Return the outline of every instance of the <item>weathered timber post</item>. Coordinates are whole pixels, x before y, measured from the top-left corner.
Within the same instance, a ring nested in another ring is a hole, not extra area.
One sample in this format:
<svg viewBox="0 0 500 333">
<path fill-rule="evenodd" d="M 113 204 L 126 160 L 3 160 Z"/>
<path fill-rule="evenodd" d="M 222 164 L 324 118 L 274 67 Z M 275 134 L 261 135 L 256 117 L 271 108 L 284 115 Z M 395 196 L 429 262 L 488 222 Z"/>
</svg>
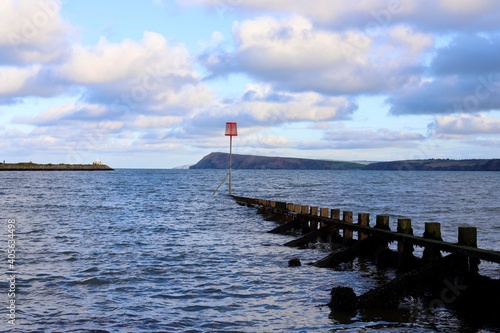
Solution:
<svg viewBox="0 0 500 333">
<path fill-rule="evenodd" d="M 343 233 L 343 243 L 344 245 L 348 245 L 352 242 L 353 238 L 353 231 L 350 229 L 344 228 Z M 351 211 L 343 211 L 343 222 L 352 224 L 353 222 L 353 212 Z"/>
<path fill-rule="evenodd" d="M 339 230 L 336 228 L 334 229 L 332 229 L 332 231 L 330 234 L 330 243 L 339 243 L 341 242 L 341 238 L 339 234 Z M 333 220 L 340 220 L 340 209 L 331 209 L 330 212 L 330 218 Z"/>
<path fill-rule="evenodd" d="M 286 207 L 286 203 L 273 201 L 269 200 L 271 201 L 266 202 L 266 205 L 268 205 L 268 210 L 266 218 L 266 220 L 273 221 L 281 224 L 287 221 L 287 216 L 288 218 Z"/>
<path fill-rule="evenodd" d="M 330 210 L 327 208 L 321 208 L 319 209 L 320 217 L 325 218 L 329 218 L 329 214 Z M 321 242 L 328 242 L 328 238 L 330 237 L 329 233 L 325 232 L 323 233 L 321 233 L 319 239 L 320 237 Z M 319 226 L 321 230 L 321 228 L 325 228 L 327 225 L 326 223 L 322 222 L 320 222 Z"/>
<path fill-rule="evenodd" d="M 375 264 L 381 266 L 386 266 L 389 260 L 388 255 L 390 251 L 388 247 L 388 241 L 384 237 L 376 236 L 374 241 L 375 249 L 374 253 L 375 255 Z M 376 224 L 373 228 L 385 230 L 390 230 L 389 221 L 389 215 L 376 215 Z"/>
<path fill-rule="evenodd" d="M 466 246 L 477 247 L 477 228 L 475 227 L 458 227 L 458 244 Z"/>
<path fill-rule="evenodd" d="M 358 213 L 358 225 L 366 227 L 369 227 L 369 213 Z M 359 232 L 358 235 L 358 240 L 362 240 L 367 238 L 368 236 L 368 234 L 361 232 Z"/>
<path fill-rule="evenodd" d="M 305 218 L 303 218 L 302 221 L 302 229 L 301 231 L 304 235 L 310 232 L 311 230 L 310 226 L 309 225 L 309 219 Z M 305 215 L 309 215 L 310 213 L 310 207 L 307 205 L 300 205 L 300 214 Z"/>
<path fill-rule="evenodd" d="M 286 203 L 287 211 L 287 212 L 292 213 L 294 212 L 294 204 L 292 203 Z M 293 214 L 287 214 L 286 221 L 289 222 L 293 221 L 295 217 L 294 216 Z"/>
<path fill-rule="evenodd" d="M 390 230 L 389 221 L 389 216 L 387 215 L 376 215 L 376 223 L 375 228 L 385 230 Z"/>
<path fill-rule="evenodd" d="M 473 247 L 477 247 L 477 227 L 458 227 L 458 245 L 461 245 Z M 467 257 L 468 268 L 469 273 L 478 273 L 480 260 L 475 258 Z"/>
<path fill-rule="evenodd" d="M 398 268 L 405 270 L 410 267 L 414 266 L 416 259 L 413 255 L 414 248 L 412 244 L 406 241 L 398 241 Z M 411 219 L 404 218 L 400 218 L 398 221 L 397 232 L 404 234 L 413 235 L 413 230 L 411 224 Z"/>
<path fill-rule="evenodd" d="M 318 229 L 318 221 L 315 219 L 313 219 L 310 221 L 310 225 L 311 231 L 314 231 Z M 318 208 L 317 206 L 313 206 L 310 211 L 310 215 L 314 216 L 318 216 Z"/>
<path fill-rule="evenodd" d="M 320 217 L 327 218 L 329 217 L 329 209 L 327 208 L 320 208 Z M 325 225 L 322 221 L 320 224 L 321 227 L 324 227 Z"/>
<path fill-rule="evenodd" d="M 282 213 L 286 213 L 287 209 L 287 203 L 285 202 L 276 202 L 276 209 L 280 211 Z"/>
<path fill-rule="evenodd" d="M 438 240 L 442 241 L 441 232 L 441 224 L 436 222 L 425 222 L 425 230 L 423 236 L 424 238 Z M 425 247 L 423 252 L 422 259 L 424 264 L 434 261 L 436 261 L 442 258 L 441 252 L 435 248 L 429 247 Z"/>
</svg>

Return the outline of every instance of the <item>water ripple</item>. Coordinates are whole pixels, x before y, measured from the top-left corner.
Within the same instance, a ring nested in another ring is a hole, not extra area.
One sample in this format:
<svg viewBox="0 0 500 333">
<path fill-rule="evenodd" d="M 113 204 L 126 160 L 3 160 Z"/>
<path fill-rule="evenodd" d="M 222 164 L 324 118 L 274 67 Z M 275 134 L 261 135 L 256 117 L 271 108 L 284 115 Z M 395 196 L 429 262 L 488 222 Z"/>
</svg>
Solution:
<svg viewBox="0 0 500 333">
<path fill-rule="evenodd" d="M 344 314 L 331 314 L 327 306 L 330 288 L 337 285 L 350 286 L 360 294 L 393 277 L 391 271 L 379 271 L 365 262 L 356 261 L 342 270 L 321 269 L 307 265 L 295 268 L 288 268 L 287 260 L 297 257 L 304 263 L 313 262 L 326 255 L 325 251 L 282 247 L 291 237 L 265 233 L 276 225 L 256 214 L 255 209 L 237 205 L 225 194 L 211 194 L 225 174 L 223 170 L 118 170 L 110 173 L 1 173 L 3 206 L 2 215 L 16 218 L 18 243 L 19 326 L 22 332 L 334 332 L 416 332 L 455 331 L 463 324 L 451 310 L 432 311 L 412 302 L 395 311 L 366 311 Z M 392 221 L 402 216 L 412 218 L 416 235 L 424 222 L 431 220 L 443 222 L 443 238 L 456 238 L 456 226 L 465 222 L 477 226 L 480 246 L 499 250 L 498 237 L 500 230 L 495 222 L 500 210 L 495 194 L 500 180 L 499 173 L 336 172 L 256 171 L 234 170 L 234 192 L 243 195 L 376 214 L 390 214 Z M 493 274 L 498 273 L 498 265 L 482 265 L 480 269 Z M 0 289 L 8 288 L 6 281 L 0 281 Z"/>
</svg>

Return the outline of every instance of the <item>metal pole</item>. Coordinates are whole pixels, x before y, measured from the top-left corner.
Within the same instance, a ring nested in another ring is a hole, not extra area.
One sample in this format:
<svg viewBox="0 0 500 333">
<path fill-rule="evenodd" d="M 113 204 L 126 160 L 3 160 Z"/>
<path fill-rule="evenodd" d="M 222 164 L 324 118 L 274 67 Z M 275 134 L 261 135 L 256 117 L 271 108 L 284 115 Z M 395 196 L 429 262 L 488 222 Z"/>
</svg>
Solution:
<svg viewBox="0 0 500 333">
<path fill-rule="evenodd" d="M 232 193 L 232 134 L 230 137 L 230 157 L 229 166 L 229 195 L 233 194 Z"/>
</svg>

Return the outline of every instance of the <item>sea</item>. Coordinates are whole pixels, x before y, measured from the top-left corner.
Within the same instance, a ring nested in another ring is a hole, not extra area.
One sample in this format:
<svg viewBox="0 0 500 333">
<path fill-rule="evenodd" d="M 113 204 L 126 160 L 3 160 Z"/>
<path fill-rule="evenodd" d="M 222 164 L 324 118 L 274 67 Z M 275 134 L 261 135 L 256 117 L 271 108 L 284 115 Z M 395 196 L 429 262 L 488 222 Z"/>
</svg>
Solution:
<svg viewBox="0 0 500 333">
<path fill-rule="evenodd" d="M 472 320 L 449 306 L 430 306 L 428 299 L 406 298 L 397 309 L 385 310 L 378 309 L 335 313 L 327 305 L 332 287 L 347 286 L 359 295 L 388 281 L 398 274 L 392 269 L 379 269 L 369 262 L 359 259 L 335 269 L 318 268 L 308 264 L 330 254 L 328 247 L 320 244 L 304 249 L 282 246 L 294 236 L 267 233 L 278 225 L 258 214 L 256 208 L 239 205 L 228 193 L 227 170 L 117 169 L 113 171 L 0 171 L 0 207 L 2 260 L 0 266 L 0 332 L 193 332 L 499 332 L 500 328 L 491 323 Z M 500 251 L 500 172 L 382 171 L 366 171 L 232 170 L 232 191 L 235 195 L 352 211 L 369 213 L 372 226 L 377 214 L 389 214 L 392 231 L 396 229 L 397 218 L 411 218 L 415 235 L 423 235 L 425 222 L 440 222 L 443 240 L 456 243 L 459 226 L 477 226 L 478 247 Z M 481 261 L 480 274 L 500 279 L 500 265 Z M 288 260 L 298 258 L 303 264 L 299 267 L 288 267 Z"/>
</svg>

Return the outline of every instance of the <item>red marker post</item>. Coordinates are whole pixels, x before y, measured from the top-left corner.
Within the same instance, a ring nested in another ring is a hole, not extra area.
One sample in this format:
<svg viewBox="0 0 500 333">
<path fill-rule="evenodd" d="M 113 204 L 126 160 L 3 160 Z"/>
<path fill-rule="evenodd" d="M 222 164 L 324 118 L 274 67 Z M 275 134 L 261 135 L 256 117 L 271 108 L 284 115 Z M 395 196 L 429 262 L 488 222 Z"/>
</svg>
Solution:
<svg viewBox="0 0 500 333">
<path fill-rule="evenodd" d="M 238 135 L 237 132 L 237 123 L 235 122 L 226 122 L 225 135 L 230 137 L 230 148 L 229 169 L 229 195 L 233 194 L 232 193 L 232 137 Z"/>
</svg>

